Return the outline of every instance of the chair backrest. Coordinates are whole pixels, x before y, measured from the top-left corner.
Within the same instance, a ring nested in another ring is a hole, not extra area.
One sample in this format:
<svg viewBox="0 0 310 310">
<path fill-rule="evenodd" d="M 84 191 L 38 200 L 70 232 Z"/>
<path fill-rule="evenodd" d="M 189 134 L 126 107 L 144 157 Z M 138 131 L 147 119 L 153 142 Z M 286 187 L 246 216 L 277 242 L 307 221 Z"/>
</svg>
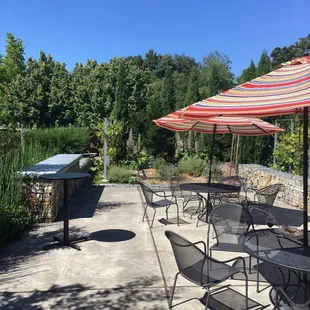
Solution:
<svg viewBox="0 0 310 310">
<path fill-rule="evenodd" d="M 220 183 L 225 184 L 234 185 L 239 187 L 244 190 L 246 187 L 247 181 L 248 180 L 244 178 L 239 176 L 228 176 L 230 177 L 225 177 L 221 178 Z"/>
<path fill-rule="evenodd" d="M 182 275 L 182 271 L 191 266 L 193 266 L 199 262 L 201 262 L 206 256 L 204 252 L 194 244 L 180 235 L 168 230 L 164 232 L 166 236 L 170 241 L 175 258 L 178 268 Z"/>
<path fill-rule="evenodd" d="M 210 222 L 214 230 L 216 239 L 218 245 L 225 243 L 226 244 L 239 244 L 238 240 L 241 235 L 245 233 L 250 229 L 254 229 L 253 224 L 253 220 L 251 214 L 242 205 L 235 203 L 226 203 L 221 205 L 220 205 L 213 209 L 210 215 Z"/>
<path fill-rule="evenodd" d="M 257 198 L 260 203 L 264 203 L 269 205 L 273 205 L 274 202 L 277 195 L 280 190 L 284 190 L 284 185 L 282 184 L 272 184 L 258 190 L 256 194 Z"/>
<path fill-rule="evenodd" d="M 153 196 L 154 192 L 147 186 L 144 184 L 140 182 L 137 183 L 140 185 L 140 186 L 142 190 L 145 200 L 147 204 L 151 204 L 153 200 Z"/>
<path fill-rule="evenodd" d="M 172 195 L 177 197 L 181 197 L 182 195 L 182 191 L 179 186 L 181 179 L 180 177 L 171 177 L 169 178 L 171 193 Z"/>
</svg>

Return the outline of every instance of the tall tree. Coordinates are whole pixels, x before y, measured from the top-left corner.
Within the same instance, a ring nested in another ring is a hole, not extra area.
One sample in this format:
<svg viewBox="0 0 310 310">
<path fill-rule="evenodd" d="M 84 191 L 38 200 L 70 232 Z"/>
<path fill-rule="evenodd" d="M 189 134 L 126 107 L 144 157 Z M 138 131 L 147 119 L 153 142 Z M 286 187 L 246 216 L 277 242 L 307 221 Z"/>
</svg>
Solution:
<svg viewBox="0 0 310 310">
<path fill-rule="evenodd" d="M 234 76 L 231 72 L 231 62 L 229 58 L 225 55 L 220 54 L 219 52 L 214 52 L 216 53 L 211 53 L 207 56 L 203 58 L 202 69 L 200 92 L 203 97 L 204 98 L 212 96 L 232 87 L 234 84 Z M 215 156 L 216 158 L 223 161 L 229 159 L 229 151 L 226 152 L 222 150 L 229 150 L 231 143 L 231 138 L 227 135 L 219 135 L 216 137 Z M 199 144 L 204 145 L 208 142 L 208 148 L 201 149 L 205 153 L 209 153 L 211 144 L 211 135 L 205 135 L 200 139 L 206 140 Z"/>
<path fill-rule="evenodd" d="M 271 61 L 266 50 L 264 50 L 261 55 L 260 58 L 260 59 L 257 65 L 256 76 L 258 76 L 258 77 L 268 73 L 272 70 Z"/>
<path fill-rule="evenodd" d="M 25 73 L 26 65 L 25 67 L 24 48 L 23 43 L 21 39 L 16 39 L 11 33 L 7 33 L 7 37 L 6 40 L 7 44 L 5 49 L 6 53 L 5 57 L 4 58 L 4 64 L 6 68 L 6 72 L 7 78 L 10 81 L 16 78 L 16 76 L 20 74 L 22 75 Z"/>
<path fill-rule="evenodd" d="M 116 91 L 115 94 L 115 101 L 113 109 L 113 115 L 117 120 L 128 121 L 129 112 L 128 111 L 128 101 L 127 101 L 129 96 L 128 93 L 127 83 L 126 66 L 125 61 L 126 60 L 122 59 L 119 64 L 117 79 Z"/>
<path fill-rule="evenodd" d="M 256 68 L 253 60 L 251 60 L 249 67 L 243 70 L 240 77 L 238 79 L 238 84 L 241 84 L 249 81 L 255 78 L 256 76 Z"/>
<path fill-rule="evenodd" d="M 56 62 L 53 70 L 53 74 L 51 79 L 50 90 L 49 104 L 48 105 L 49 109 L 49 113 L 52 125 L 56 124 L 63 126 L 74 123 L 75 119 L 74 111 L 73 106 L 71 103 L 72 92 L 71 89 L 71 78 L 70 74 L 66 69 L 64 63 Z"/>
</svg>

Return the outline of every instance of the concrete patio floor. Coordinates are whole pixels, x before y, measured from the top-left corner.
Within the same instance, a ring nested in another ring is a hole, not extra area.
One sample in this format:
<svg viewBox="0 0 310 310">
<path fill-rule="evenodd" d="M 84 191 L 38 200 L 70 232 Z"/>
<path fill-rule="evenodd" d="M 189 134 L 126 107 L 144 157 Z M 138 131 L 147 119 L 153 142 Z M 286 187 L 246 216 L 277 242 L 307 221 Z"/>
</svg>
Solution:
<svg viewBox="0 0 310 310">
<path fill-rule="evenodd" d="M 196 228 L 196 217 L 190 219 L 188 214 L 181 218 L 188 223 L 180 225 L 164 225 L 157 221 L 164 216 L 163 210 L 158 210 L 152 230 L 147 221 L 141 222 L 143 213 L 142 192 L 136 188 L 121 188 L 97 186 L 85 186 L 73 200 L 70 209 L 70 236 L 89 234 L 91 240 L 79 244 L 81 251 L 69 248 L 61 248 L 44 251 L 42 247 L 50 242 L 54 235 L 62 232 L 61 214 L 55 222 L 48 224 L 40 224 L 37 228 L 21 239 L 8 245 L 0 250 L 0 309 L 86 309 L 128 309 L 168 309 L 168 299 L 177 269 L 170 245 L 163 232 L 168 229 L 175 231 L 192 241 L 206 240 L 207 224 L 200 222 Z M 231 284 L 230 289 L 217 298 L 231 307 L 222 305 L 219 309 L 244 309 L 244 298 L 233 291 L 244 293 L 244 280 L 230 280 L 225 282 Z M 302 225 L 302 212 L 277 201 L 274 213 L 279 223 L 286 223 L 297 226 Z M 200 298 L 205 294 L 202 289 L 181 278 L 176 289 L 175 302 L 194 297 Z M 269 288 L 256 294 L 256 282 L 249 281 L 249 297 L 261 305 L 269 305 Z M 205 309 L 199 300 L 194 300 L 174 308 L 183 310 Z M 214 252 L 214 257 L 223 260 L 241 255 L 240 253 Z M 176 217 L 176 210 L 171 207 L 170 218 Z M 259 285 L 261 289 L 267 286 L 266 282 Z M 152 208 L 148 213 L 151 220 Z M 265 309 L 273 309 L 270 305 Z"/>
</svg>

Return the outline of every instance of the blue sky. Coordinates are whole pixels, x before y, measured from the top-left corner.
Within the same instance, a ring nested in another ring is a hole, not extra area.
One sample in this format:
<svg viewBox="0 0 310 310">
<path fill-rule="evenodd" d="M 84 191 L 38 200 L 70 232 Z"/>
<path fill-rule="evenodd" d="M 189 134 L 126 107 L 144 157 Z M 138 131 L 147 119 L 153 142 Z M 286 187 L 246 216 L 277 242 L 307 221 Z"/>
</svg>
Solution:
<svg viewBox="0 0 310 310">
<path fill-rule="evenodd" d="M 109 60 L 115 56 L 143 55 L 151 48 L 160 53 L 167 54 L 184 53 L 201 62 L 203 56 L 217 50 L 228 55 L 232 62 L 232 71 L 237 77 L 253 58 L 256 64 L 263 49 L 270 52 L 273 48 L 291 44 L 310 33 L 310 0 L 169 0 L 158 0 L 154 1 L 144 0 L 52 0 L 48 1 L 32 0 L 2 0 L 1 4 L 0 25 L 0 53 L 4 52 L 6 32 L 11 32 L 15 36 L 22 39 L 25 46 L 26 56 L 37 58 L 41 49 L 52 55 L 54 59 L 67 64 L 70 71 L 76 61 L 84 63 L 88 59 L 95 59 L 100 62 Z"/>
</svg>

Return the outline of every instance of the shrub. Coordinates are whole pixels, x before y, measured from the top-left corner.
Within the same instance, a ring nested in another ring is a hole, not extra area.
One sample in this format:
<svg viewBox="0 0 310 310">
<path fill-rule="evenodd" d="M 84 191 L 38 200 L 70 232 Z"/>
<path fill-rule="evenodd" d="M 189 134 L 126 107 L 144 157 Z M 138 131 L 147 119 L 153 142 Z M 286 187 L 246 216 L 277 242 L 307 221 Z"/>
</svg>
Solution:
<svg viewBox="0 0 310 310">
<path fill-rule="evenodd" d="M 111 166 L 109 169 L 108 174 L 109 182 L 112 183 L 128 183 L 132 182 L 132 171 L 124 167 L 116 166 Z"/>
<path fill-rule="evenodd" d="M 167 177 L 178 176 L 179 174 L 179 169 L 176 167 L 172 165 L 167 163 L 163 158 L 156 158 L 153 163 L 153 167 L 155 168 L 158 175 L 158 176 L 163 177 Z"/>
<path fill-rule="evenodd" d="M 214 162 L 213 160 L 212 169 L 211 180 L 212 182 L 217 181 L 219 181 L 223 174 L 220 166 L 219 162 L 215 160 Z M 208 182 L 209 170 L 209 163 L 210 165 L 209 161 L 207 164 L 206 173 L 207 180 Z"/>
<path fill-rule="evenodd" d="M 46 147 L 47 145 L 56 149 L 58 154 L 59 153 L 76 154 L 85 153 L 89 147 L 91 138 L 91 132 L 87 128 L 79 127 L 55 127 L 57 128 L 39 129 L 29 130 L 25 131 L 26 145 L 34 142 Z"/>
<path fill-rule="evenodd" d="M 188 158 L 180 162 L 179 161 L 178 168 L 180 173 L 186 173 L 190 175 L 195 177 L 204 176 L 206 175 L 206 162 L 200 158 L 188 157 Z"/>
<path fill-rule="evenodd" d="M 33 221 L 30 212 L 28 212 L 27 208 L 23 206 L 13 206 L 1 206 L 0 209 L 0 247 L 7 241 L 13 240 L 18 238 L 22 235 L 24 231 L 32 227 Z"/>
</svg>

